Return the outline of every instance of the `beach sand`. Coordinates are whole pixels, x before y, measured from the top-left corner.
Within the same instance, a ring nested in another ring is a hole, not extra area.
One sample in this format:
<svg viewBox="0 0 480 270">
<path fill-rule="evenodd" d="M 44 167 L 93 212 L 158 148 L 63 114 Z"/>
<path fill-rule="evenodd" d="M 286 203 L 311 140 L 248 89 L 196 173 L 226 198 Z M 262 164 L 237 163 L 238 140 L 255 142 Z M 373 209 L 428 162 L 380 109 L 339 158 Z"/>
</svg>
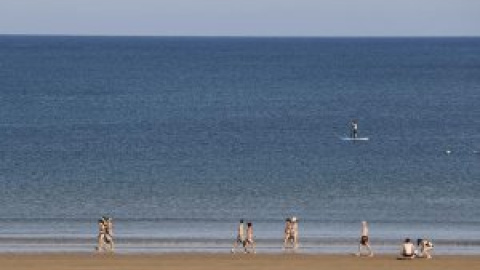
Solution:
<svg viewBox="0 0 480 270">
<path fill-rule="evenodd" d="M 113 269 L 118 270 L 127 269 L 131 270 L 168 269 L 207 269 L 212 270 L 235 269 L 273 269 L 277 270 L 288 269 L 337 269 L 362 270 L 373 269 L 377 270 L 386 269 L 390 270 L 403 269 L 420 269 L 424 270 L 433 269 L 480 269 L 480 256 L 438 256 L 430 260 L 423 259 L 407 260 L 397 260 L 394 255 L 383 255 L 372 258 L 361 258 L 345 255 L 321 255 L 281 254 L 272 255 L 264 254 L 196 254 L 187 253 L 183 254 L 133 255 L 93 254 L 0 254 L 0 269 L 28 270 L 37 269 L 41 270 L 72 269 L 78 270 Z"/>
</svg>

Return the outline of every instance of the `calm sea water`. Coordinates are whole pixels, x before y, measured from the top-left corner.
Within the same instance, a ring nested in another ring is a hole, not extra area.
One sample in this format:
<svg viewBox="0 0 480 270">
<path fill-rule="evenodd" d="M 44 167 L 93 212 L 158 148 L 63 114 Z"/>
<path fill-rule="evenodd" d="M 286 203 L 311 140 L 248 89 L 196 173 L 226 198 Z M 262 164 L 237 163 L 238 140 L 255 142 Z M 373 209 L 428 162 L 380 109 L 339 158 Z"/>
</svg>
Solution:
<svg viewBox="0 0 480 270">
<path fill-rule="evenodd" d="M 403 238 L 432 238 L 438 253 L 480 253 L 480 38 L 397 39 L 257 38 L 136 38 L 0 36 L 0 251 L 93 250 L 97 219 L 103 215 L 113 216 L 119 252 L 229 251 L 238 218 L 253 222 L 260 251 L 280 251 L 284 218 L 293 215 L 299 216 L 301 241 L 304 252 L 354 252 L 362 220 L 368 220 L 374 251 L 396 252 Z M 350 119 L 358 119 L 360 136 L 370 137 L 370 141 L 353 143 L 339 139 L 349 133 Z"/>
</svg>

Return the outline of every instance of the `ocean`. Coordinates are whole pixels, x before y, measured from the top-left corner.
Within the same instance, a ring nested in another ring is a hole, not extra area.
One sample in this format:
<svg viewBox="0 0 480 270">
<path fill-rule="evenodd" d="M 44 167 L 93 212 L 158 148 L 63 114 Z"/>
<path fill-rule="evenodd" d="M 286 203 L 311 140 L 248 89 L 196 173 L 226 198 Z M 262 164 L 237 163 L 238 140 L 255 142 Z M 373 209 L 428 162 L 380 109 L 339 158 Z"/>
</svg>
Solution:
<svg viewBox="0 0 480 270">
<path fill-rule="evenodd" d="M 397 253 L 405 237 L 432 239 L 437 254 L 480 254 L 480 38 L 279 38 L 3 36 L 0 37 L 0 252 L 93 252 L 97 231 L 96 221 L 105 214 L 113 218 L 117 251 L 122 253 L 149 252 L 229 252 L 235 238 L 238 219 L 253 222 L 258 252 L 281 252 L 285 217 L 296 216 L 299 220 L 301 253 L 351 253 L 356 251 L 362 220 L 369 221 L 371 243 L 375 253 Z M 360 136 L 370 140 L 353 142 L 340 139 L 349 135 L 351 119 L 358 119 Z"/>
</svg>

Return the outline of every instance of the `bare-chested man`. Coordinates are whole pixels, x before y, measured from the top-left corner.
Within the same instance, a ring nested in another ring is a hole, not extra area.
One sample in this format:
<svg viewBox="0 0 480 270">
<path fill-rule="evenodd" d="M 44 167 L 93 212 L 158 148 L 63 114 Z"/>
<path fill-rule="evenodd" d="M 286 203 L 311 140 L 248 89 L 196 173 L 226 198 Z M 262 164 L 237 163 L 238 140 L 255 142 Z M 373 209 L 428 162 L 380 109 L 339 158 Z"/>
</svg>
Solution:
<svg viewBox="0 0 480 270">
<path fill-rule="evenodd" d="M 233 245 L 233 247 L 231 251 L 232 253 L 236 253 L 235 252 L 237 248 L 239 243 L 243 245 L 244 245 L 245 238 L 244 223 L 243 219 L 241 219 L 238 226 L 237 231 L 237 237 Z"/>
</svg>

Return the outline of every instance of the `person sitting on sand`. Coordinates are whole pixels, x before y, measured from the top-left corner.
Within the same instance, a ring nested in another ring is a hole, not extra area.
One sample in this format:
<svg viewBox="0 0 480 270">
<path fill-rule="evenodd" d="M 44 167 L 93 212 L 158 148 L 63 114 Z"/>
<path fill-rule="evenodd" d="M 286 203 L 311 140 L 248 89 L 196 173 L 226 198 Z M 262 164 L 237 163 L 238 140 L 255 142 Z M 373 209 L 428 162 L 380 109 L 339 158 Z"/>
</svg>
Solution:
<svg viewBox="0 0 480 270">
<path fill-rule="evenodd" d="M 409 238 L 406 238 L 403 245 L 402 244 L 402 249 L 401 254 L 403 258 L 412 259 L 415 257 L 415 248 L 413 244 Z"/>
<path fill-rule="evenodd" d="M 364 253 L 362 253 L 362 249 L 367 249 L 368 253 L 367 255 L 372 258 L 373 254 L 371 247 L 369 243 L 368 230 L 368 225 L 366 221 L 362 221 L 362 228 L 359 246 L 358 247 L 358 253 L 355 255 L 360 256 Z"/>
<path fill-rule="evenodd" d="M 250 222 L 248 223 L 247 224 L 247 237 L 245 241 L 244 242 L 244 247 L 245 253 L 249 253 L 248 247 L 249 248 L 251 248 L 254 254 L 255 253 L 256 253 L 255 249 L 255 245 L 253 233 L 253 227 L 251 222 Z"/>
<path fill-rule="evenodd" d="M 426 239 L 417 239 L 417 244 L 418 248 L 417 257 L 430 259 L 432 258 L 431 253 L 430 253 L 433 248 L 433 246 L 432 242 L 431 242 Z"/>
<path fill-rule="evenodd" d="M 237 247 L 239 243 L 243 245 L 245 238 L 244 223 L 243 219 L 241 219 L 238 226 L 237 231 L 237 237 L 233 245 L 233 247 L 231 251 L 233 253 L 235 253 Z"/>
</svg>

